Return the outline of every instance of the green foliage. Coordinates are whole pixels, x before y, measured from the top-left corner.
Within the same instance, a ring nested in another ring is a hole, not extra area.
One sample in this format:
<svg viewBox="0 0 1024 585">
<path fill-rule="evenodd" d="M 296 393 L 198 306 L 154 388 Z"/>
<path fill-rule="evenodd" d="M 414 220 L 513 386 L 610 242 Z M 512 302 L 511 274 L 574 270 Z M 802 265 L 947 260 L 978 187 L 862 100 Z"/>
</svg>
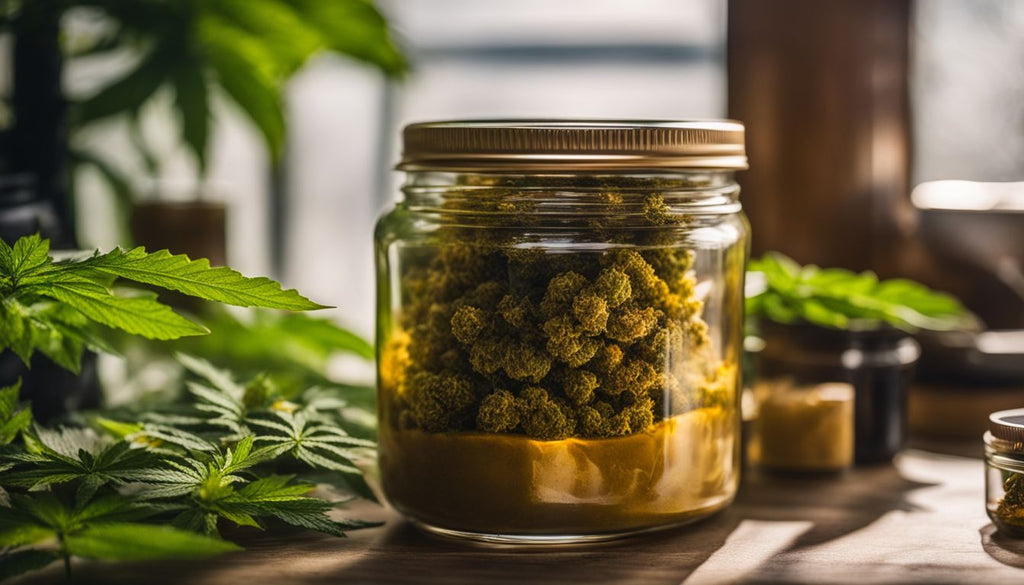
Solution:
<svg viewBox="0 0 1024 585">
<path fill-rule="evenodd" d="M 327 517 L 325 513 L 333 507 L 332 503 L 306 495 L 316 486 L 311 483 L 293 481 L 293 476 L 270 475 L 253 479 L 250 469 L 279 456 L 282 450 L 276 446 L 254 449 L 255 436 L 249 435 L 224 452 L 190 452 L 190 458 L 184 461 L 168 459 L 159 467 L 147 470 L 134 492 L 138 498 L 149 501 L 170 499 L 182 508 L 171 522 L 175 527 L 216 535 L 219 518 L 240 526 L 261 527 L 258 517 L 273 517 L 290 524 L 344 537 L 344 530 L 364 526 L 363 523 L 337 522 Z"/>
<path fill-rule="evenodd" d="M 905 330 L 946 330 L 973 325 L 974 318 L 957 299 L 950 295 L 932 290 L 918 283 L 905 279 L 880 280 L 871 272 L 855 273 L 841 269 L 824 269 L 813 266 L 802 266 L 780 253 L 770 253 L 749 263 L 749 271 L 763 273 L 766 287 L 761 293 L 747 298 L 747 314 L 786 324 L 804 321 L 821 326 L 842 329 L 867 326 L 883 322 Z"/>
<path fill-rule="evenodd" d="M 71 137 L 97 122 L 120 116 L 128 121 L 132 139 L 150 174 L 158 174 L 158 162 L 141 139 L 138 124 L 140 111 L 157 95 L 166 92 L 173 95 L 173 107 L 178 119 L 182 143 L 194 157 L 201 177 L 206 174 L 215 96 L 222 95 L 236 105 L 262 135 L 272 159 L 277 162 L 286 133 L 283 97 L 285 82 L 315 55 L 326 52 L 350 56 L 396 79 L 409 67 L 386 22 L 371 0 L 61 0 L 49 2 L 0 1 L 0 33 L 11 29 L 27 38 L 52 31 L 38 29 L 38 23 L 56 20 L 70 10 L 86 10 L 107 20 L 93 39 L 79 39 L 68 51 L 67 59 L 108 55 L 122 60 L 126 53 L 139 58 L 128 71 L 83 99 L 67 96 L 70 105 L 68 124 Z M 132 194 L 130 178 L 95 153 L 69 149 L 73 171 L 91 169 L 105 182 L 118 203 L 121 222 L 126 225 Z M 0 99 L 0 120 L 7 109 Z"/>
<path fill-rule="evenodd" d="M 9 444 L 31 425 L 32 419 L 31 409 L 21 406 L 18 399 L 21 385 L 20 379 L 15 385 L 0 388 L 0 446 Z"/>
<path fill-rule="evenodd" d="M 276 411 L 259 416 L 253 416 L 248 419 L 248 424 L 260 432 L 257 440 L 276 453 L 287 454 L 310 469 L 334 472 L 341 474 L 348 487 L 361 496 L 376 502 L 376 496 L 363 479 L 361 470 L 353 464 L 353 460 L 364 460 L 372 456 L 374 445 L 372 441 L 351 436 L 341 428 L 307 406 L 305 410 L 312 411 L 312 420 L 303 412 Z"/>
<path fill-rule="evenodd" d="M 274 281 L 264 278 L 248 278 L 226 267 L 211 268 L 205 259 L 192 261 L 183 255 L 173 255 L 165 250 L 149 254 L 142 247 L 125 252 L 119 249 L 83 259 L 54 262 L 49 255 L 49 241 L 35 235 L 19 239 L 12 248 L 0 240 L 0 350 L 12 349 L 27 365 L 35 351 L 40 351 L 65 368 L 77 372 L 84 347 L 106 352 L 112 349 L 104 340 L 106 327 L 147 338 L 164 340 L 208 333 L 206 328 L 176 313 L 151 295 L 141 294 L 130 296 L 114 294 L 110 286 L 118 278 L 173 290 L 202 299 L 236 305 L 301 310 L 322 308 L 292 290 L 284 290 Z"/>
<path fill-rule="evenodd" d="M 294 290 L 282 290 L 279 284 L 265 277 L 248 278 L 227 267 L 211 267 L 207 259 L 190 260 L 185 254 L 175 255 L 166 250 L 147 254 L 144 248 L 139 247 L 128 251 L 119 249 L 72 264 L 71 268 L 80 272 L 95 271 L 109 276 L 118 277 L 175 291 L 195 297 L 236 306 L 270 308 L 297 311 L 326 308 L 304 298 Z"/>
<path fill-rule="evenodd" d="M 14 493 L 0 515 L 0 546 L 6 549 L 0 556 L 0 580 L 43 567 L 56 560 L 63 559 L 68 570 L 70 556 L 116 559 L 137 559 L 163 557 L 178 558 L 205 556 L 238 549 L 234 544 L 176 529 L 138 523 L 161 512 L 161 507 L 135 501 L 111 492 L 83 501 L 68 497 L 64 493 L 52 491 Z M 23 548 L 37 544 L 50 545 L 45 548 Z"/>
<path fill-rule="evenodd" d="M 347 55 L 374 66 L 390 76 L 400 76 L 408 65 L 394 42 L 380 12 L 368 0 L 186 0 L 166 1 L 154 0 L 72 0 L 70 6 L 84 6 L 106 14 L 118 28 L 114 41 L 105 43 L 101 52 L 122 50 L 126 46 L 144 50 L 137 66 L 87 99 L 75 105 L 72 120 L 79 127 L 111 116 L 135 113 L 163 87 L 172 88 L 184 142 L 194 154 L 201 169 L 205 169 L 209 138 L 210 98 L 218 89 L 228 96 L 259 129 L 272 155 L 278 155 L 285 133 L 282 100 L 283 83 L 317 53 L 327 51 Z"/>
<path fill-rule="evenodd" d="M 119 484 L 138 479 L 137 472 L 153 463 L 154 457 L 148 450 L 135 448 L 123 441 L 112 441 L 86 430 L 78 429 L 51 430 L 37 427 L 26 438 L 26 451 L 6 454 L 3 459 L 15 465 L 13 469 L 6 472 L 2 481 L 5 486 L 36 490 L 62 484 L 73 483 L 77 486 L 76 501 L 87 502 L 102 487 L 112 483 Z"/>
<path fill-rule="evenodd" d="M 328 517 L 336 503 L 308 495 L 328 471 L 333 484 L 350 492 L 374 498 L 357 464 L 373 456 L 372 428 L 352 421 L 369 415 L 346 402 L 347 387 L 303 387 L 282 391 L 273 378 L 259 373 L 242 383 L 206 361 L 182 355 L 178 357 L 191 375 L 185 400 L 142 412 L 107 412 L 91 418 L 93 428 L 47 428 L 32 424 L 31 410 L 18 403 L 19 384 L 0 389 L 0 580 L 63 560 L 69 575 L 71 557 L 127 560 L 198 557 L 238 550 L 237 546 L 218 537 L 222 522 L 258 528 L 273 520 L 338 536 L 374 524 Z M 9 246 L 0 241 L 0 349 L 11 348 L 27 362 L 39 350 L 70 369 L 76 369 L 84 346 L 112 352 L 108 328 L 155 339 L 167 339 L 206 332 L 205 328 L 177 314 L 149 295 L 115 295 L 111 288 L 118 277 L 222 303 L 301 310 L 321 307 L 265 278 L 247 278 L 231 270 L 163 252 L 148 254 L 140 248 L 57 262 L 49 256 L 48 241 L 32 235 Z M 374 353 L 365 341 L 329 323 L 286 315 L 261 317 L 261 332 L 269 337 L 280 330 L 297 345 L 296 354 L 313 354 L 306 366 L 312 371 L 333 351 L 342 350 L 366 357 Z M 274 353 L 271 346 L 262 346 L 249 356 L 256 360 Z M 237 322 L 237 340 L 253 333 Z"/>
<path fill-rule="evenodd" d="M 374 359 L 374 347 L 358 336 L 326 319 L 313 317 L 307 314 L 256 310 L 241 314 L 211 305 L 202 312 L 203 321 L 212 331 L 211 335 L 182 338 L 171 343 L 147 344 L 151 352 L 175 352 L 203 356 L 208 360 L 225 366 L 237 374 L 248 375 L 264 372 L 278 385 L 321 386 L 335 384 L 327 376 L 328 359 L 338 354 L 347 354 L 368 360 Z M 374 392 L 372 388 L 359 388 L 359 392 L 369 396 Z"/>
<path fill-rule="evenodd" d="M 350 485 L 358 494 L 371 499 L 376 499 L 361 480 L 361 471 L 353 462 L 372 458 L 374 443 L 357 435 L 365 435 L 365 429 L 354 423 L 347 415 L 356 408 L 349 406 L 341 394 L 328 388 L 309 388 L 297 396 L 286 397 L 262 375 L 243 385 L 235 382 L 228 372 L 215 368 L 204 360 L 183 355 L 178 358 L 199 380 L 188 382 L 188 388 L 194 409 L 174 413 L 178 420 L 188 419 L 187 428 L 201 434 L 212 430 L 226 437 L 253 435 L 261 452 L 271 453 L 274 457 L 289 456 L 304 469 L 338 472 L 351 481 Z M 146 415 L 155 422 L 166 420 L 161 413 Z"/>
<path fill-rule="evenodd" d="M 112 560 L 201 557 L 239 549 L 219 536 L 223 523 L 262 529 L 271 520 L 342 537 L 346 531 L 376 525 L 362 521 L 333 519 L 328 514 L 338 503 L 309 495 L 324 471 L 336 475 L 334 483 L 350 492 L 374 498 L 356 463 L 373 457 L 374 442 L 352 436 L 341 426 L 347 406 L 341 399 L 314 387 L 287 399 L 262 375 L 242 383 L 202 359 L 178 356 L 192 376 L 185 401 L 138 413 L 109 411 L 91 419 L 101 434 L 90 428 L 49 428 L 19 425 L 21 443 L 13 442 L 0 451 L 0 549 L 0 579 L 76 556 Z M 17 413 L 16 388 L 0 390 L 0 428 Z"/>
<path fill-rule="evenodd" d="M 164 558 L 191 558 L 213 556 L 242 549 L 233 543 L 165 526 L 127 523 L 108 523 L 91 525 L 66 537 L 66 547 L 72 555 L 87 558 L 114 560 L 142 560 Z"/>
</svg>

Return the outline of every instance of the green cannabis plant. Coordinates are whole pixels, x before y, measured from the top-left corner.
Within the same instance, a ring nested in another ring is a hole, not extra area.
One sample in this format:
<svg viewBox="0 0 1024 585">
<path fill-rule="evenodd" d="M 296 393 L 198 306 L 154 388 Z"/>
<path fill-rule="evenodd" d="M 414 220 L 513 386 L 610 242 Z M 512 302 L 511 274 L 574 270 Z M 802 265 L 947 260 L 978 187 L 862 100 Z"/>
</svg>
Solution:
<svg viewBox="0 0 1024 585">
<path fill-rule="evenodd" d="M 175 355 L 188 374 L 187 391 L 174 400 L 144 409 L 109 409 L 95 413 L 79 413 L 64 426 L 45 427 L 32 421 L 31 405 L 19 401 L 19 383 L 0 389 L 0 580 L 62 561 L 70 579 L 73 557 L 112 560 L 202 557 L 241 549 L 220 536 L 224 524 L 263 529 L 272 521 L 337 536 L 372 523 L 337 519 L 327 514 L 349 497 L 376 498 L 363 475 L 376 450 L 367 405 L 349 402 L 350 388 L 313 376 L 281 379 L 261 372 L 242 380 L 198 357 Z M 49 241 L 33 235 L 8 245 L 0 240 L 0 350 L 12 350 L 27 364 L 37 350 L 69 370 L 77 371 L 84 348 L 113 352 L 124 334 L 154 340 L 175 340 L 208 334 L 206 326 L 176 312 L 148 292 L 126 291 L 115 286 L 120 279 L 229 305 L 298 311 L 323 308 L 293 290 L 285 290 L 268 278 L 247 278 L 235 271 L 164 251 L 149 253 L 140 248 L 56 260 L 49 254 Z M 310 373 L 332 348 L 365 356 L 372 353 L 368 343 L 330 323 L 289 315 L 259 318 L 263 327 L 288 329 L 297 340 L 309 335 Z M 341 501 L 331 501 L 310 494 L 322 483 Z M 302 385 L 310 379 L 325 382 L 318 386 Z"/>
<path fill-rule="evenodd" d="M 186 255 L 173 255 L 165 250 L 148 254 L 143 247 L 125 251 L 119 249 L 85 258 L 56 261 L 49 255 L 49 241 L 36 235 L 19 239 L 12 247 L 0 240 L 0 350 L 12 349 L 27 365 L 35 351 L 39 351 L 69 370 L 78 371 L 83 350 L 87 348 L 114 352 L 104 334 L 109 329 L 117 329 L 147 338 L 164 340 L 209 333 L 207 328 L 179 314 L 147 293 L 117 294 L 112 287 L 118 278 L 175 291 L 194 297 L 232 305 L 294 310 L 307 310 L 324 308 L 291 290 L 285 290 L 268 278 L 248 278 L 227 267 L 211 267 L 206 259 L 190 260 Z"/>
<path fill-rule="evenodd" d="M 746 298 L 746 314 L 785 324 L 805 322 L 825 327 L 840 329 L 884 323 L 909 331 L 921 329 L 946 330 L 974 326 L 974 317 L 954 296 L 933 290 L 908 279 L 881 280 L 872 272 L 855 273 L 844 269 L 800 265 L 782 254 L 774 252 L 749 262 L 748 271 L 763 274 L 764 289 Z"/>
<path fill-rule="evenodd" d="M 271 520 L 336 536 L 375 524 L 327 516 L 339 503 L 310 495 L 323 471 L 335 472 L 340 486 L 349 493 L 374 498 L 357 465 L 372 460 L 374 443 L 348 435 L 340 422 L 338 401 L 326 403 L 315 393 L 305 393 L 306 400 L 287 401 L 261 388 L 261 378 L 244 385 L 236 384 L 230 374 L 196 358 L 180 357 L 194 375 L 189 398 L 162 411 L 104 413 L 89 417 L 90 426 L 47 428 L 33 423 L 27 408 L 17 406 L 17 386 L 0 389 L 0 435 L 4 440 L 0 462 L 0 580 L 62 560 L 70 573 L 72 557 L 114 560 L 202 557 L 241 549 L 220 537 L 223 523 L 261 529 Z"/>
</svg>

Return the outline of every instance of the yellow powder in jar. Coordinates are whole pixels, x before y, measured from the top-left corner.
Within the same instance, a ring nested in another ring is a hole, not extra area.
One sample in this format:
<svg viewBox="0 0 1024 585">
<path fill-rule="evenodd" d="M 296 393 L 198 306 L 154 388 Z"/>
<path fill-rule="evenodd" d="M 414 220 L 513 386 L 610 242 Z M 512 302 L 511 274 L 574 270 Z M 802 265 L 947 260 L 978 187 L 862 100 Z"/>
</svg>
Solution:
<svg viewBox="0 0 1024 585">
<path fill-rule="evenodd" d="M 844 469 L 852 465 L 854 454 L 854 388 L 848 383 L 828 383 L 813 385 L 795 385 L 790 379 L 759 382 L 754 392 L 759 409 L 749 453 L 751 461 L 769 469 L 800 471 L 831 471 Z"/>
<path fill-rule="evenodd" d="M 614 438 L 541 441 L 520 435 L 471 432 L 430 433 L 415 429 L 381 428 L 380 465 L 388 498 L 398 510 L 413 518 L 441 528 L 491 533 L 546 534 L 619 532 L 685 522 L 726 506 L 736 491 L 734 410 L 717 407 L 694 410 L 659 422 L 643 432 Z"/>
</svg>

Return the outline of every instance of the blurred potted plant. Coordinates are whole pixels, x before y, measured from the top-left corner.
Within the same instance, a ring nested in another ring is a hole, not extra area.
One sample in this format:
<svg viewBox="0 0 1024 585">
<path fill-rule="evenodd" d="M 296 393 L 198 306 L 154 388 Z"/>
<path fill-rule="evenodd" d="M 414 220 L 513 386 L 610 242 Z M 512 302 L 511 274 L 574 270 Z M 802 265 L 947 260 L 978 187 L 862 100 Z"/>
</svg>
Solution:
<svg viewBox="0 0 1024 585">
<path fill-rule="evenodd" d="M 769 400 L 784 401 L 793 416 L 805 416 L 810 409 L 825 410 L 824 389 L 835 399 L 837 385 L 849 385 L 853 409 L 854 453 L 857 463 L 889 461 L 905 443 L 907 393 L 920 348 L 910 334 L 922 330 L 947 330 L 977 327 L 975 319 L 956 298 L 905 279 L 879 280 L 874 273 L 801 266 L 783 254 L 771 253 L 750 262 L 751 284 L 747 300 L 747 314 L 755 321 L 762 343 L 757 356 L 758 379 L 776 396 L 759 396 L 758 402 Z M 795 390 L 808 398 L 802 411 L 792 395 Z M 810 442 L 829 443 L 828 437 L 807 437 Z M 779 400 L 782 391 L 791 395 Z"/>
<path fill-rule="evenodd" d="M 389 30 L 387 22 L 370 0 L 82 0 L 37 0 L 4 3 L 1 27 L 10 30 L 17 39 L 55 37 L 62 29 L 53 25 L 77 17 L 90 23 L 71 34 L 60 49 L 66 61 L 107 55 L 132 55 L 135 65 L 82 100 L 67 100 L 68 159 L 73 171 L 90 167 L 102 177 L 117 200 L 124 226 L 133 207 L 136 213 L 133 231 L 140 242 L 212 258 L 214 262 L 223 259 L 224 206 L 196 198 L 186 202 L 138 202 L 136 185 L 101 153 L 75 147 L 76 136 L 98 122 L 117 117 L 127 120 L 130 136 L 151 180 L 160 178 L 160 160 L 148 148 L 139 127 L 142 107 L 164 90 L 173 95 L 173 105 L 183 143 L 193 155 L 200 181 L 207 171 L 213 100 L 220 95 L 237 106 L 259 131 L 276 166 L 287 134 L 282 93 L 285 82 L 315 55 L 324 51 L 345 55 L 374 66 L 390 77 L 400 76 L 408 67 Z M 33 119 L 31 113 L 13 112 L 14 120 Z M 60 66 L 50 71 L 59 77 L 50 84 L 60 88 Z M 15 67 L 30 68 L 34 63 L 15 61 Z M 23 99 L 23 110 L 34 105 Z"/>
<path fill-rule="evenodd" d="M 171 94 L 181 139 L 194 158 L 200 184 L 206 173 L 214 102 L 219 95 L 235 105 L 258 129 L 274 164 L 278 163 L 286 134 L 282 92 L 285 82 L 314 55 L 327 51 L 359 59 L 393 77 L 401 75 L 408 66 L 390 33 L 386 21 L 370 0 L 3 0 L 0 4 L 0 33 L 13 36 L 13 93 L 0 110 L 0 174 L 18 177 L 26 174 L 33 187 L 32 201 L 6 205 L 8 198 L 0 192 L 0 215 L 22 214 L 2 225 L 37 226 L 2 233 L 7 242 L 40 230 L 59 247 L 76 248 L 72 179 L 88 168 L 102 178 L 115 198 L 122 228 L 126 228 L 134 207 L 136 239 L 152 249 L 166 248 L 225 264 L 223 204 L 199 200 L 138 203 L 137 188 L 130 176 L 97 150 L 81 147 L 79 138 L 96 123 L 116 118 L 124 119 L 149 179 L 159 179 L 160 161 L 147 146 L 140 130 L 140 111 L 159 94 Z M 0 373 L 7 382 L 23 376 L 26 395 L 33 396 L 33 388 L 61 386 L 64 398 L 79 406 L 93 406 L 98 395 L 95 380 L 85 383 L 89 391 L 72 391 L 69 383 L 53 384 L 53 376 L 66 376 L 64 370 L 39 355 L 30 374 L 10 351 L 0 353 Z M 128 58 L 133 66 L 81 99 L 68 96 L 62 80 L 64 66 L 77 60 L 104 56 Z M 39 221 L 21 221 L 25 206 L 40 209 Z M 38 227 L 43 216 L 56 218 L 51 230 Z M 47 414 L 60 415 L 65 406 Z M 79 400 L 79 393 L 93 398 Z"/>
</svg>

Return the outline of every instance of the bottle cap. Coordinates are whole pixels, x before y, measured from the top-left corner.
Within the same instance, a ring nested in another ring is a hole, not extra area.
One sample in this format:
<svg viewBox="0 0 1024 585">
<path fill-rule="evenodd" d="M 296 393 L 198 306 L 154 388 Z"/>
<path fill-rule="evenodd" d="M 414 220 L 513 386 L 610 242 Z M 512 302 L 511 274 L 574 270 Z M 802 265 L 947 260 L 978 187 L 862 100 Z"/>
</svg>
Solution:
<svg viewBox="0 0 1024 585">
<path fill-rule="evenodd" d="M 1024 443 L 1024 408 L 993 412 L 989 417 L 989 431 L 993 437 L 1004 440 L 1017 443 Z"/>
</svg>

